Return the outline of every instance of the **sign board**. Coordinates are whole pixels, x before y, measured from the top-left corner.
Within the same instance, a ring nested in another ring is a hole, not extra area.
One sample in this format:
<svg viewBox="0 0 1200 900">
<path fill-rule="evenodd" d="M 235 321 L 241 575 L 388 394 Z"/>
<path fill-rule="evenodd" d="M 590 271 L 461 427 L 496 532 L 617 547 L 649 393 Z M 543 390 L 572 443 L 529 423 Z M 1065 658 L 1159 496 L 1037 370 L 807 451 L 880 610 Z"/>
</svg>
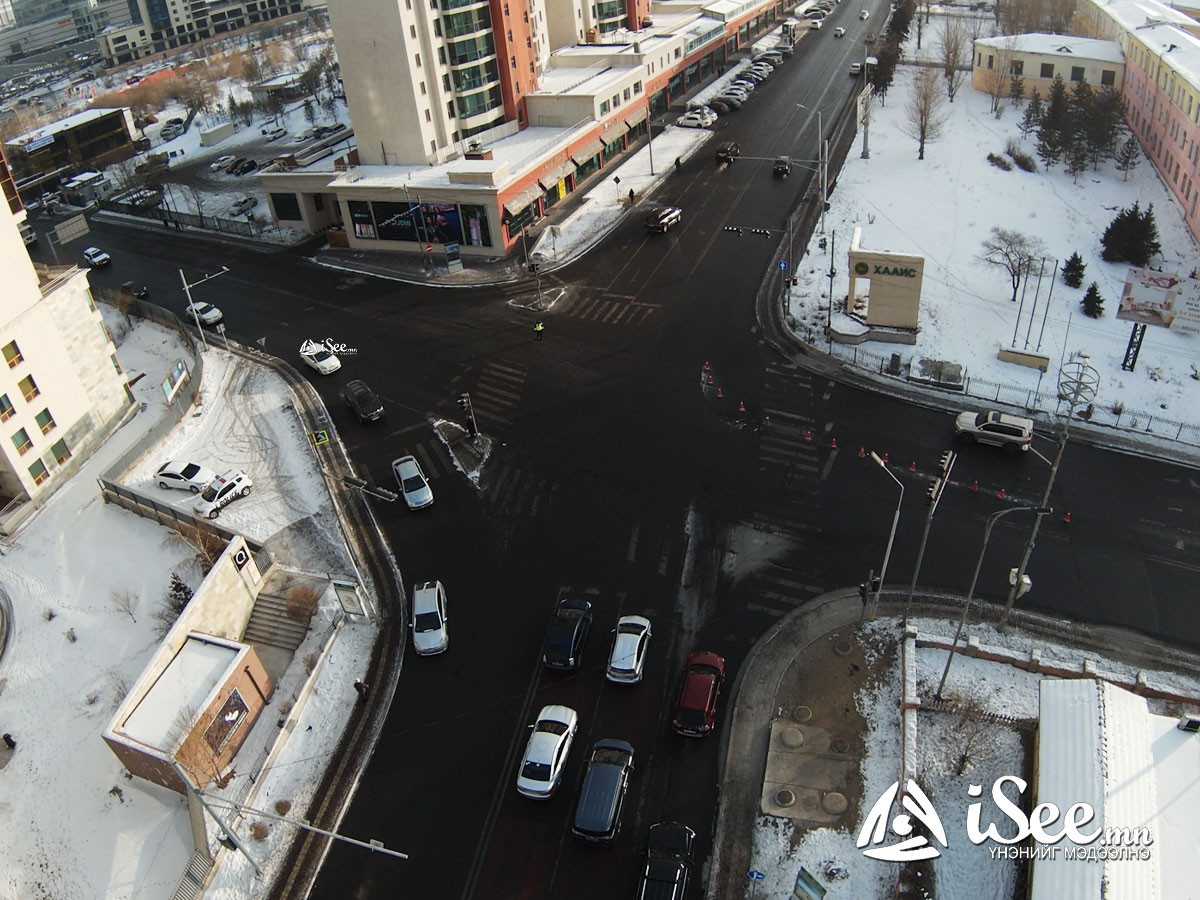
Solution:
<svg viewBox="0 0 1200 900">
<path fill-rule="evenodd" d="M 766 878 L 765 873 L 758 870 L 750 869 L 747 874 L 748 878 L 753 881 L 762 881 Z"/>
<path fill-rule="evenodd" d="M 802 866 L 797 874 L 793 892 L 793 896 L 802 900 L 822 900 L 828 892 L 807 869 Z"/>
<path fill-rule="evenodd" d="M 318 446 L 329 443 L 329 436 L 327 430 L 321 430 L 310 433 L 310 440 L 314 446 Z"/>
<path fill-rule="evenodd" d="M 779 269 L 786 271 L 788 267 L 787 260 L 779 260 L 778 265 Z"/>
<path fill-rule="evenodd" d="M 181 388 L 191 376 L 182 360 L 176 360 L 171 367 L 166 378 L 162 382 L 162 387 L 167 403 L 171 403 Z"/>
<path fill-rule="evenodd" d="M 60 246 L 65 243 L 72 241 L 89 233 L 91 229 L 84 214 L 79 214 L 57 224 L 54 229 L 57 242 Z"/>
<path fill-rule="evenodd" d="M 461 260 L 460 245 L 456 242 L 444 244 L 444 250 L 446 257 L 447 273 L 455 273 L 463 270 L 463 264 Z"/>
<path fill-rule="evenodd" d="M 1129 267 L 1116 314 L 1117 319 L 1137 322 L 1142 324 L 1172 328 L 1185 333 L 1200 332 L 1200 280 L 1137 267 Z"/>
<path fill-rule="evenodd" d="M 30 154 L 38 150 L 53 144 L 55 140 L 55 135 L 51 134 L 34 138 L 25 143 L 23 147 L 26 154 Z"/>
</svg>

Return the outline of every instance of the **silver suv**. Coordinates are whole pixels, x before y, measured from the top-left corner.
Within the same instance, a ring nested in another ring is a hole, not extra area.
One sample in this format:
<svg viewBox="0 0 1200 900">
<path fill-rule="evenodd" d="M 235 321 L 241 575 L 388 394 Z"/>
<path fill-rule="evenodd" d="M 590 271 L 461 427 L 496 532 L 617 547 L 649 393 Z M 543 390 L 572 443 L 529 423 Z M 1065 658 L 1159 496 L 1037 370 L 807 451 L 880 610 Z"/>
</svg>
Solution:
<svg viewBox="0 0 1200 900">
<path fill-rule="evenodd" d="M 955 430 L 960 439 L 966 442 L 975 442 L 1003 447 L 1006 452 L 1013 453 L 1029 450 L 1032 441 L 1034 422 L 1030 419 L 993 411 L 970 412 L 959 413 L 956 419 Z"/>
</svg>

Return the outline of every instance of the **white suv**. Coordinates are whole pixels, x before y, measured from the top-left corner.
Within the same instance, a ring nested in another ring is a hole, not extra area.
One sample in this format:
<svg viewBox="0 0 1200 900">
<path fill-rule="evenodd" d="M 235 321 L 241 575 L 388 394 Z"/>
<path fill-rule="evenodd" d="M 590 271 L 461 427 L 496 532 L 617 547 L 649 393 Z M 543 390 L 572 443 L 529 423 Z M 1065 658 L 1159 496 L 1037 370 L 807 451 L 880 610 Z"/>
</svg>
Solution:
<svg viewBox="0 0 1200 900">
<path fill-rule="evenodd" d="M 194 511 L 211 519 L 217 518 L 221 508 L 239 497 L 247 496 L 251 491 L 253 482 L 248 475 L 238 470 L 230 470 L 215 479 L 201 492 L 194 505 Z"/>
<path fill-rule="evenodd" d="M 979 412 L 967 411 L 958 415 L 955 424 L 955 432 L 963 441 L 980 443 L 1003 447 L 1006 452 L 1013 453 L 1030 450 L 1033 433 L 1034 422 L 1030 419 L 993 411 L 983 411 Z"/>
</svg>

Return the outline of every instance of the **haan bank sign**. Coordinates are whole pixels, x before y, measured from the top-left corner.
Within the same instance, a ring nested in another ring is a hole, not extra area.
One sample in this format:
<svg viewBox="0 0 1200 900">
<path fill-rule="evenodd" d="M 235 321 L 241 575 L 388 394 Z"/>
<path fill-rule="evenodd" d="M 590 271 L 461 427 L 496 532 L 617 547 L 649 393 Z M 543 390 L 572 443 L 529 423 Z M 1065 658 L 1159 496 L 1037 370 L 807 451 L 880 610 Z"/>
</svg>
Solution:
<svg viewBox="0 0 1200 900">
<path fill-rule="evenodd" d="M 1028 784 L 1018 776 L 1006 775 L 994 780 L 988 801 L 974 799 L 983 797 L 983 785 L 970 784 L 967 791 L 969 802 L 959 829 L 973 845 L 988 845 L 993 859 L 1058 859 L 1061 851 L 1063 858 L 1087 861 L 1148 859 L 1153 838 L 1149 827 L 1102 827 L 1092 806 L 1085 802 L 1073 803 L 1064 810 L 1049 802 L 1038 803 L 1027 816 L 1019 804 Z M 899 796 L 899 782 L 894 782 L 874 803 L 858 835 L 856 845 L 866 857 L 891 862 L 911 862 L 935 858 L 942 855 L 936 844 L 948 849 L 950 838 L 937 810 L 922 789 L 909 778 L 903 797 Z M 893 816 L 892 810 L 898 799 L 902 811 Z M 889 831 L 898 841 L 888 844 Z M 1015 799 L 1005 792 L 1015 787 Z M 916 822 L 923 826 L 922 833 L 917 833 Z M 1014 846 L 1030 841 L 1029 846 Z"/>
</svg>

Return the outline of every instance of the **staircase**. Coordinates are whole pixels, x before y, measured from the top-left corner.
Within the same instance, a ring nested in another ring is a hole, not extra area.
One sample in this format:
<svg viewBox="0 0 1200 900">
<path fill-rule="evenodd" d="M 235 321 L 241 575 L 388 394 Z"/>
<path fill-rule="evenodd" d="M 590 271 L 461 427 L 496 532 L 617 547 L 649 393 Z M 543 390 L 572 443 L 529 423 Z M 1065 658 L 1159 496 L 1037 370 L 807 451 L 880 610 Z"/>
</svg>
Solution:
<svg viewBox="0 0 1200 900">
<path fill-rule="evenodd" d="M 263 593 L 257 598 L 242 638 L 243 642 L 275 647 L 293 654 L 308 632 L 308 618 L 297 620 L 288 615 L 286 599 Z"/>
<path fill-rule="evenodd" d="M 171 896 L 171 900 L 193 900 L 202 896 L 204 883 L 214 863 L 213 859 L 205 851 L 195 850 L 193 855 L 176 890 Z"/>
</svg>

